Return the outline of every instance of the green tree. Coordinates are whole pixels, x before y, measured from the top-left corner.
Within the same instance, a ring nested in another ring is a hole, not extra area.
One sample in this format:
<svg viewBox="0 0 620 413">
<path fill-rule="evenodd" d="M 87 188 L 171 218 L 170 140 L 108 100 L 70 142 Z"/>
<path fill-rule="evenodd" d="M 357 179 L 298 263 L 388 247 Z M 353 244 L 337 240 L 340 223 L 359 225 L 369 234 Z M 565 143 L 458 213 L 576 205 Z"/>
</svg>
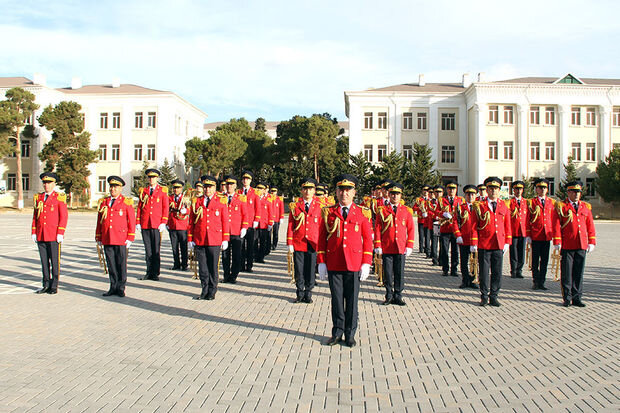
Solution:
<svg viewBox="0 0 620 413">
<path fill-rule="evenodd" d="M 34 103 L 35 95 L 21 88 L 11 88 L 5 94 L 6 100 L 0 102 L 0 157 L 5 156 L 12 152 L 15 152 L 16 158 L 16 179 L 18 198 L 18 209 L 23 209 L 24 204 L 23 197 L 21 141 L 22 137 L 35 138 L 34 130 L 32 126 L 27 124 L 28 120 L 32 121 L 34 111 L 39 108 L 38 104 Z"/>
<path fill-rule="evenodd" d="M 90 133 L 84 130 L 84 115 L 80 113 L 81 107 L 78 103 L 63 101 L 54 107 L 50 106 L 46 107 L 39 119 L 39 123 L 52 132 L 52 138 L 43 148 L 39 156 L 40 160 L 46 163 L 45 170 L 50 171 L 56 171 L 59 178 L 59 185 L 71 198 L 70 204 L 73 208 L 74 194 L 79 195 L 88 191 L 90 187 L 88 177 L 91 173 L 87 166 L 96 161 L 99 152 L 90 150 Z"/>
<path fill-rule="evenodd" d="M 160 185 L 165 186 L 170 186 L 173 180 L 177 179 L 173 166 L 169 163 L 166 157 L 162 165 L 159 169 L 161 173 L 159 179 Z"/>
<path fill-rule="evenodd" d="M 532 178 L 528 179 L 524 176 L 523 175 L 521 180 L 524 182 L 524 191 L 522 196 L 527 199 L 530 199 L 535 197 L 536 196 L 534 183 L 534 178 Z"/>
<path fill-rule="evenodd" d="M 407 175 L 407 179 L 404 184 L 408 189 L 408 196 L 416 197 L 421 195 L 423 185 L 427 184 L 432 186 L 437 185 L 441 182 L 441 174 L 435 168 L 435 163 L 432 159 L 431 154 L 431 148 L 427 145 L 416 143 L 414 143 L 413 152 L 413 159 L 410 165 L 410 171 Z"/>
<path fill-rule="evenodd" d="M 557 191 L 556 192 L 556 197 L 560 200 L 565 200 L 567 196 L 567 192 L 566 188 L 568 183 L 579 179 L 576 167 L 573 161 L 573 156 L 568 156 L 568 162 L 562 166 L 564 167 L 565 177 L 561 182 Z"/>
<path fill-rule="evenodd" d="M 144 159 L 142 165 L 141 173 L 139 174 L 139 178 L 134 180 L 131 192 L 135 197 L 139 197 L 141 188 L 148 186 L 148 180 L 146 174 L 147 169 L 151 168 L 149 162 Z"/>
<path fill-rule="evenodd" d="M 605 202 L 608 202 L 616 205 L 620 203 L 620 149 L 614 149 L 606 159 L 597 166 L 596 171 L 598 177 L 596 180 L 596 190 Z"/>
<path fill-rule="evenodd" d="M 260 117 L 256 119 L 255 124 L 254 130 L 259 131 L 266 132 L 266 122 L 264 118 Z"/>
<path fill-rule="evenodd" d="M 359 181 L 360 188 L 357 192 L 359 196 L 369 195 L 376 179 L 372 174 L 372 164 L 368 162 L 364 154 L 360 151 L 357 155 L 350 155 L 350 163 L 347 172 L 357 177 Z"/>
</svg>

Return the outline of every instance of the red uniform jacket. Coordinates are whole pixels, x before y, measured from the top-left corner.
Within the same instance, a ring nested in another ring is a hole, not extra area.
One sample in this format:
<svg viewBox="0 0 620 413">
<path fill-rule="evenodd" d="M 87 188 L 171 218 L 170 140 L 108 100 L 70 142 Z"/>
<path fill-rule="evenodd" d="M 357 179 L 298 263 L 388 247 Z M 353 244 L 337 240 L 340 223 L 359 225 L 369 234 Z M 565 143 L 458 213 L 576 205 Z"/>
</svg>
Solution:
<svg viewBox="0 0 620 413">
<path fill-rule="evenodd" d="M 154 190 L 152 195 L 150 195 L 150 187 L 141 188 L 137 211 L 137 217 L 136 224 L 141 226 L 144 229 L 157 229 L 160 224 L 168 224 L 169 204 L 168 191 L 167 187 L 162 187 L 157 185 Z"/>
<path fill-rule="evenodd" d="M 305 201 L 301 198 L 295 203 L 289 203 L 290 212 L 289 216 L 287 234 L 287 245 L 293 245 L 295 251 L 307 251 L 308 242 L 316 252 L 318 248 L 319 227 L 321 218 L 322 207 L 318 198 L 314 197 L 310 204 L 308 213 L 305 212 Z"/>
<path fill-rule="evenodd" d="M 278 222 L 284 218 L 284 204 L 283 197 L 278 196 L 274 196 L 273 199 L 273 211 L 274 223 Z"/>
<path fill-rule="evenodd" d="M 513 238 L 516 237 L 526 237 L 527 221 L 527 216 L 528 202 L 525 198 L 521 198 L 520 203 L 515 198 L 511 198 L 510 201 L 509 206 L 511 213 L 511 220 L 512 234 Z"/>
<path fill-rule="evenodd" d="M 64 235 L 68 219 L 68 215 L 66 201 L 66 194 L 53 191 L 49 195 L 47 200 L 45 200 L 45 192 L 39 193 L 34 195 L 34 208 L 32 226 L 32 234 L 37 234 L 37 241 L 57 241 L 57 235 Z"/>
<path fill-rule="evenodd" d="M 543 208 L 539 198 L 538 197 L 528 200 L 528 208 L 527 219 L 526 236 L 530 236 L 532 240 L 539 241 L 548 241 L 552 240 L 553 234 L 553 229 L 554 201 L 548 197 L 545 198 L 545 206 Z"/>
<path fill-rule="evenodd" d="M 269 225 L 273 225 L 274 222 L 272 214 L 273 204 L 269 196 L 264 196 L 257 199 L 256 203 L 257 207 L 259 216 L 260 216 L 258 229 L 267 229 Z"/>
<path fill-rule="evenodd" d="M 454 223 L 454 233 L 457 238 L 462 236 L 464 246 L 477 245 L 478 238 L 474 234 L 474 227 L 475 221 L 473 215 L 473 204 L 469 207 L 465 201 L 457 207 L 456 214 L 456 220 Z"/>
<path fill-rule="evenodd" d="M 413 210 L 403 205 L 399 205 L 395 214 L 391 205 L 380 207 L 375 221 L 374 232 L 374 244 L 375 248 L 382 248 L 384 254 L 404 254 L 406 248 L 413 248 L 415 228 L 413 218 Z"/>
<path fill-rule="evenodd" d="M 230 235 L 239 236 L 241 232 L 241 229 L 248 229 L 250 222 L 248 215 L 247 200 L 247 196 L 236 193 L 232 195 L 232 197 L 229 204 L 228 201 L 228 194 L 224 195 L 228 206 L 228 211 L 230 227 Z"/>
<path fill-rule="evenodd" d="M 440 198 L 441 209 L 438 213 L 437 218 L 440 222 L 440 233 L 444 234 L 447 233 L 454 233 L 455 213 L 457 206 L 464 202 L 463 198 L 459 196 L 455 196 L 451 205 L 448 197 L 444 197 Z M 443 215 L 444 212 L 449 212 L 453 217 L 447 220 Z"/>
<path fill-rule="evenodd" d="M 566 202 L 556 202 L 556 216 L 554 220 L 554 234 L 553 241 L 554 245 L 561 245 L 563 250 L 586 250 L 589 244 L 596 245 L 596 237 L 590 203 L 582 201 L 578 201 L 578 209 L 576 213 L 571 201 L 567 200 Z"/>
<path fill-rule="evenodd" d="M 345 221 L 342 216 L 339 203 L 332 206 L 323 208 L 320 221 L 317 257 L 317 263 L 326 263 L 328 271 L 348 271 L 355 272 L 360 271 L 362 264 L 370 264 L 372 260 L 372 245 L 371 210 L 352 204 Z"/>
<path fill-rule="evenodd" d="M 433 228 L 433 222 L 439 219 L 439 215 L 441 211 L 441 206 L 439 200 L 432 198 L 427 201 L 427 205 L 426 210 L 428 215 L 425 221 L 425 227 L 432 230 Z"/>
<path fill-rule="evenodd" d="M 187 230 L 189 225 L 189 218 L 191 203 L 191 201 L 183 200 L 183 194 L 178 195 L 178 200 L 175 200 L 176 196 L 173 194 L 169 196 L 169 213 L 168 226 L 170 230 Z M 180 212 L 185 209 L 184 213 Z"/>
<path fill-rule="evenodd" d="M 476 201 L 473 206 L 475 212 L 470 215 L 474 218 L 472 245 L 477 245 L 479 249 L 490 250 L 494 250 L 503 249 L 504 245 L 512 243 L 512 235 L 510 217 L 510 210 L 504 201 L 498 199 L 495 214 L 491 209 L 488 201 Z"/>
<path fill-rule="evenodd" d="M 136 222 L 133 199 L 124 197 L 123 195 L 119 195 L 110 208 L 111 199 L 110 195 L 99 200 L 98 209 L 98 213 L 95 240 L 105 245 L 124 245 L 127 240 L 133 242 L 135 238 L 135 228 Z"/>
<path fill-rule="evenodd" d="M 424 224 L 424 219 L 422 216 L 426 210 L 426 203 L 428 199 L 429 198 L 419 197 L 415 200 L 412 210 L 416 213 L 418 220 L 418 224 Z"/>
<path fill-rule="evenodd" d="M 253 228 L 253 222 L 260 220 L 260 212 L 257 203 L 258 198 L 254 188 L 250 187 L 246 195 L 247 199 L 246 198 L 247 206 L 247 211 L 249 222 L 249 226 Z M 238 194 L 244 194 L 244 187 L 238 190 Z"/>
<path fill-rule="evenodd" d="M 188 233 L 188 242 L 193 242 L 197 245 L 202 246 L 216 246 L 221 245 L 223 241 L 230 241 L 230 224 L 228 214 L 227 198 L 222 197 L 216 193 L 210 200 L 208 207 L 205 207 L 205 196 L 201 196 L 196 198 L 192 206 L 190 213 Z"/>
</svg>

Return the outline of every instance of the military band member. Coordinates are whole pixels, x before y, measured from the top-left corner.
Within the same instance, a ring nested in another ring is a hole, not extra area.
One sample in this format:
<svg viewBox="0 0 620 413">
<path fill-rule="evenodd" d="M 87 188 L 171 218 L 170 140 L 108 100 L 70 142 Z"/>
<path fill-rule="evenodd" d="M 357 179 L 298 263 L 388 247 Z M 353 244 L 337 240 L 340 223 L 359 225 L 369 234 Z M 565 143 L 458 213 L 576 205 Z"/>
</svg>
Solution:
<svg viewBox="0 0 620 413">
<path fill-rule="evenodd" d="M 197 181 L 194 185 L 194 191 L 193 198 L 203 196 L 204 192 L 204 187 L 201 181 Z"/>
<path fill-rule="evenodd" d="M 554 222 L 554 247 L 561 250 L 561 280 L 563 304 L 566 308 L 571 304 L 578 307 L 585 307 L 582 298 L 583 275 L 585 266 L 586 254 L 594 251 L 596 243 L 596 236 L 590 204 L 580 200 L 583 186 L 580 182 L 574 181 L 567 184 L 567 200 L 556 203 L 556 218 Z"/>
<path fill-rule="evenodd" d="M 458 276 L 457 271 L 459 262 L 458 247 L 454 233 L 454 220 L 453 216 L 457 206 L 463 202 L 463 198 L 456 195 L 458 188 L 458 184 L 454 182 L 449 182 L 446 186 L 446 196 L 440 198 L 440 204 L 441 210 L 438 217 L 440 225 L 440 240 L 441 244 L 440 251 L 440 262 L 442 266 L 443 276 L 447 276 L 448 272 L 452 276 Z M 451 252 L 449 262 L 448 250 Z"/>
<path fill-rule="evenodd" d="M 264 263 L 265 256 L 268 255 L 271 245 L 270 236 L 270 232 L 273 226 L 272 206 L 272 202 L 267 192 L 267 183 L 261 182 L 256 187 L 258 198 L 256 202 L 260 217 L 257 232 L 258 230 L 258 247 L 256 251 L 256 263 Z"/>
<path fill-rule="evenodd" d="M 373 248 L 372 244 L 371 211 L 365 208 L 357 206 L 353 202 L 358 181 L 354 176 L 347 174 L 342 174 L 333 179 L 338 202 L 334 205 L 323 208 L 320 222 L 317 258 L 319 275 L 322 281 L 328 277 L 331 295 L 332 317 L 333 325 L 330 338 L 326 344 L 332 346 L 339 343 L 344 333 L 346 346 L 352 347 L 356 345 L 355 337 L 358 321 L 358 298 L 360 283 L 369 277 Z"/>
<path fill-rule="evenodd" d="M 219 193 L 221 195 L 226 195 L 227 193 L 226 184 L 226 180 L 224 179 L 218 179 L 218 183 Z"/>
<path fill-rule="evenodd" d="M 190 212 L 190 219 L 188 233 L 189 247 L 194 249 L 199 271 L 199 276 L 201 283 L 201 294 L 193 298 L 196 300 L 214 300 L 217 291 L 218 281 L 218 265 L 220 249 L 227 250 L 230 237 L 230 224 L 228 215 L 227 198 L 216 193 L 216 178 L 206 174 L 202 179 L 205 191 L 204 196 L 195 199 Z"/>
<path fill-rule="evenodd" d="M 474 234 L 474 227 L 473 206 L 477 193 L 477 188 L 473 185 L 467 185 L 463 188 L 465 199 L 456 209 L 456 218 L 453 223 L 455 231 L 456 241 L 459 246 L 460 258 L 460 265 L 462 277 L 462 282 L 459 288 L 478 288 L 479 286 L 474 281 L 474 277 L 469 270 L 469 263 L 471 251 L 471 246 L 478 241 Z"/>
<path fill-rule="evenodd" d="M 487 189 L 485 185 L 484 184 L 480 184 L 477 186 L 478 194 L 476 198 L 477 201 L 484 201 L 487 197 Z"/>
<path fill-rule="evenodd" d="M 428 193 L 431 188 L 427 185 L 422 186 L 422 195 L 416 199 L 413 206 L 413 210 L 417 216 L 417 222 L 419 245 L 419 253 L 424 253 L 429 256 L 430 240 L 426 238 L 426 233 L 424 225 L 424 219 L 423 215 L 426 211 L 426 203 L 429 198 Z"/>
<path fill-rule="evenodd" d="M 282 196 L 278 196 L 278 188 L 271 186 L 270 192 L 272 199 L 274 222 L 272 230 L 272 241 L 271 250 L 276 250 L 279 239 L 279 231 L 280 225 L 284 218 L 284 199 Z"/>
<path fill-rule="evenodd" d="M 133 198 L 126 198 L 121 194 L 122 188 L 125 184 L 124 180 L 117 176 L 111 176 L 107 179 L 110 195 L 99 200 L 95 239 L 98 244 L 103 246 L 110 282 L 109 290 L 103 296 L 117 295 L 121 297 L 125 297 L 125 288 L 127 277 L 127 258 L 128 250 L 135 238 L 135 212 L 133 206 Z"/>
<path fill-rule="evenodd" d="M 489 177 L 484 182 L 487 189 L 487 198 L 483 201 L 474 202 L 474 223 L 473 234 L 475 239 L 471 248 L 472 252 L 478 250 L 479 266 L 479 281 L 481 296 L 480 307 L 489 304 L 498 308 L 500 304 L 497 298 L 501 287 L 501 279 L 503 256 L 508 250 L 511 242 L 511 225 L 509 208 L 499 197 L 502 181 L 496 177 Z M 489 281 L 489 272 L 492 274 Z"/>
<path fill-rule="evenodd" d="M 186 271 L 188 267 L 187 229 L 189 225 L 189 218 L 191 202 L 190 197 L 183 193 L 184 182 L 177 179 L 170 182 L 174 192 L 169 197 L 169 217 L 167 226 L 172 248 L 174 262 L 172 270 L 179 270 Z"/>
<path fill-rule="evenodd" d="M 513 196 L 510 201 L 512 236 L 512 243 L 510 247 L 510 269 L 512 278 L 523 278 L 522 271 L 524 265 L 525 255 L 525 242 L 527 223 L 527 208 L 528 210 L 527 200 L 522 197 L 525 185 L 524 181 L 516 180 L 511 185 Z"/>
<path fill-rule="evenodd" d="M 404 187 L 401 183 L 393 183 L 389 189 L 390 204 L 379 207 L 374 226 L 374 253 L 382 255 L 383 265 L 383 280 L 386 291 L 385 299 L 383 305 L 395 304 L 402 306 L 406 305 L 402 298 L 402 292 L 404 288 L 404 275 L 405 257 L 410 256 L 413 250 L 415 229 L 412 209 L 401 204 L 402 194 Z"/>
<path fill-rule="evenodd" d="M 324 204 L 324 200 L 325 190 L 322 185 L 323 184 L 317 184 L 316 190 L 315 193 L 316 198 L 318 199 L 322 206 Z"/>
<path fill-rule="evenodd" d="M 45 191 L 34 195 L 34 207 L 32 225 L 32 239 L 37 244 L 42 265 L 42 288 L 36 291 L 37 294 L 47 293 L 56 295 L 58 287 L 60 266 L 60 246 L 63 242 L 68 218 L 66 199 L 66 194 L 54 191 L 58 177 L 54 172 L 45 172 L 39 175 Z"/>
<path fill-rule="evenodd" d="M 239 189 L 238 193 L 246 196 L 248 218 L 250 223 L 245 237 L 243 238 L 242 247 L 243 262 L 242 269 L 247 272 L 253 272 L 254 257 L 258 234 L 258 228 L 260 217 L 260 211 L 257 202 L 258 198 L 254 188 L 251 186 L 254 176 L 252 172 L 246 170 L 242 173 L 241 178 L 242 188 Z"/>
<path fill-rule="evenodd" d="M 432 265 L 436 266 L 440 265 L 438 252 L 439 242 L 439 232 L 437 231 L 439 228 L 439 218 L 442 213 L 441 198 L 443 197 L 444 189 L 440 184 L 434 187 L 433 193 L 427 207 L 427 211 L 428 215 L 427 220 L 427 225 L 429 229 L 429 233 L 431 238 L 431 253 Z"/>
<path fill-rule="evenodd" d="M 289 206 L 290 211 L 287 232 L 287 243 L 289 251 L 293 252 L 294 262 L 294 271 L 296 287 L 296 296 L 295 303 L 312 303 L 312 293 L 315 283 L 316 251 L 318 247 L 319 225 L 322 207 L 318 199 L 314 196 L 317 183 L 313 178 L 305 178 L 301 185 L 302 196 L 295 203 L 291 202 Z"/>
<path fill-rule="evenodd" d="M 158 169 L 147 169 L 145 172 L 148 178 L 149 185 L 141 189 L 136 214 L 136 231 L 141 230 L 143 240 L 145 249 L 146 267 L 146 274 L 139 279 L 143 280 L 159 280 L 160 270 L 160 260 L 161 234 L 166 228 L 168 221 L 169 207 L 168 188 L 160 186 L 157 182 L 161 173 Z"/>
<path fill-rule="evenodd" d="M 528 208 L 526 234 L 526 243 L 531 244 L 532 256 L 531 258 L 532 262 L 533 290 L 547 290 L 544 284 L 545 283 L 549 257 L 550 246 L 553 235 L 553 225 L 552 221 L 554 212 L 554 201 L 547 196 L 549 181 L 543 178 L 535 180 L 536 197 L 532 199 L 528 200 Z"/>
<path fill-rule="evenodd" d="M 222 251 L 223 283 L 235 283 L 241 269 L 243 261 L 242 252 L 242 242 L 247 233 L 251 220 L 248 215 L 247 200 L 247 195 L 237 194 L 237 178 L 231 175 L 225 178 L 227 191 L 226 195 L 230 227 L 230 237 L 229 248 Z"/>
</svg>

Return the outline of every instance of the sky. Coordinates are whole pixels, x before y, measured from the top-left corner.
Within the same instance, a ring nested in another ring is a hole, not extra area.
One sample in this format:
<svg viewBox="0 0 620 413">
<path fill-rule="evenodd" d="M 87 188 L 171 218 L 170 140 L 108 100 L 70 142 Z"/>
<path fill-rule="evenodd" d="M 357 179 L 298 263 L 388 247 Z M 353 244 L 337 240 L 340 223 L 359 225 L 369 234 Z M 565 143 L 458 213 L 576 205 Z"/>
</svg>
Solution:
<svg viewBox="0 0 620 413">
<path fill-rule="evenodd" d="M 173 91 L 208 114 L 207 122 L 224 121 L 241 117 L 251 120 L 261 117 L 273 121 L 289 119 L 293 116 L 327 112 L 344 121 L 344 92 L 416 82 L 421 72 L 427 82 L 460 82 L 463 74 L 484 72 L 488 81 L 528 76 L 561 76 L 569 72 L 579 77 L 620 78 L 620 25 L 617 20 L 620 10 L 620 2 L 603 0 L 576 1 L 522 0 L 518 2 L 477 0 L 461 1 L 431 0 L 336 1 L 308 0 L 303 2 L 266 0 L 192 1 L 132 1 L 100 0 L 96 2 L 67 0 L 57 1 L 0 0 L 0 76 L 24 76 L 32 79 L 33 73 L 43 73 L 50 87 L 69 87 L 72 77 L 81 77 L 83 84 L 111 84 L 113 79 L 154 89 Z"/>
</svg>

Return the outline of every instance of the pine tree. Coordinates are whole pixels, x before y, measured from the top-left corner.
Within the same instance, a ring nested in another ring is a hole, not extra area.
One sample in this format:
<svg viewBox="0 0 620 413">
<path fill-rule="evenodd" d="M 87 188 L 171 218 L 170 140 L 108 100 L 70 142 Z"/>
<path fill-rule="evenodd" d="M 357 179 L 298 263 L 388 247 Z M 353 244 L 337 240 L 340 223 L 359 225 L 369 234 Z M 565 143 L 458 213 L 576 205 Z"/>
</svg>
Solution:
<svg viewBox="0 0 620 413">
<path fill-rule="evenodd" d="M 441 181 L 441 173 L 435 169 L 435 163 L 432 159 L 431 154 L 431 148 L 427 145 L 423 145 L 418 143 L 414 143 L 413 154 L 413 160 L 409 166 L 410 171 L 407 175 L 407 182 L 404 184 L 409 187 L 409 191 L 412 195 L 410 196 L 420 196 L 422 192 L 422 186 L 426 184 L 431 186 L 438 185 Z"/>
<path fill-rule="evenodd" d="M 173 166 L 169 164 L 169 163 L 166 157 L 163 164 L 159 169 L 161 173 L 159 178 L 159 182 L 161 186 L 170 186 L 173 180 L 177 179 Z"/>
<path fill-rule="evenodd" d="M 614 149 L 606 158 L 604 162 L 599 163 L 596 170 L 598 177 L 596 180 L 596 190 L 605 202 L 607 202 L 618 205 L 620 202 L 620 149 Z"/>
<path fill-rule="evenodd" d="M 132 194 L 136 197 L 140 197 L 140 190 L 148 185 L 148 180 L 146 174 L 147 169 L 151 168 L 149 162 L 145 160 L 143 162 L 141 172 L 138 179 L 135 179 L 131 190 Z"/>
<path fill-rule="evenodd" d="M 565 174 L 565 179 L 562 180 L 560 185 L 556 193 L 556 197 L 560 200 L 565 200 L 567 197 L 567 192 L 566 188 L 568 183 L 575 181 L 579 179 L 577 172 L 576 167 L 573 161 L 573 156 L 568 156 L 568 162 L 565 164 L 563 166 Z"/>
</svg>

